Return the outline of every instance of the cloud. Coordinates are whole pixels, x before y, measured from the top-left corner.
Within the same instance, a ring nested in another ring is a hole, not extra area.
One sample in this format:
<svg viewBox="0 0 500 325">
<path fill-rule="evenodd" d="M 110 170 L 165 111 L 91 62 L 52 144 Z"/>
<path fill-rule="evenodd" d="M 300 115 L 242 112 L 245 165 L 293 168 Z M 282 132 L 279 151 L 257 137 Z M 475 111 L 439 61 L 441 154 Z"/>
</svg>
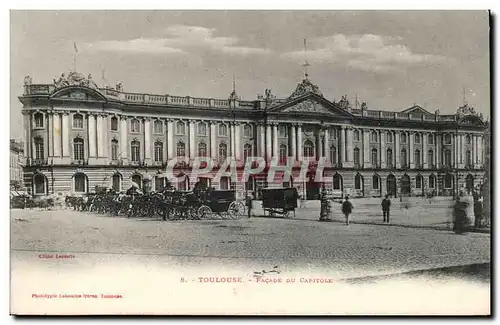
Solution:
<svg viewBox="0 0 500 325">
<path fill-rule="evenodd" d="M 198 26 L 177 25 L 166 28 L 164 37 L 150 38 L 142 38 L 127 40 L 116 40 L 102 41 L 84 45 L 88 50 L 99 51 L 132 52 L 147 54 L 177 54 L 195 52 L 198 50 L 205 50 L 233 55 L 267 54 L 272 52 L 267 49 L 254 47 L 250 47 L 239 45 L 240 41 L 237 37 L 217 36 L 213 36 L 217 30 Z"/>
<path fill-rule="evenodd" d="M 313 39 L 311 43 L 312 49 L 307 52 L 307 60 L 318 62 L 347 64 L 348 66 L 365 71 L 389 71 L 394 70 L 394 65 L 398 65 L 399 67 L 431 63 L 441 62 L 448 59 L 442 56 L 427 54 L 414 53 L 405 45 L 400 43 L 402 37 L 388 37 L 370 34 L 358 35 L 349 35 L 337 34 L 335 35 Z M 304 51 L 283 52 L 282 57 L 287 58 L 305 60 L 305 55 Z"/>
</svg>

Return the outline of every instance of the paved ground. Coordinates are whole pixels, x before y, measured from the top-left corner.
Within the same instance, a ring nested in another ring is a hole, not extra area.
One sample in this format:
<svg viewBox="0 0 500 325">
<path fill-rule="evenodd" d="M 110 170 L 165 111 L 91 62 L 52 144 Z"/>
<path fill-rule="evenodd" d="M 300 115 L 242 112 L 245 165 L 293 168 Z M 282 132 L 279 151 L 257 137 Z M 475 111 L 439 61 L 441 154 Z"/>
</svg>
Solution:
<svg viewBox="0 0 500 325">
<path fill-rule="evenodd" d="M 193 286 L 203 277 L 241 276 L 246 284 L 258 282 L 255 271 L 280 271 L 265 274 L 272 281 L 296 277 L 298 283 L 303 278 L 326 278 L 337 282 L 360 277 L 385 275 L 432 268 L 490 263 L 490 234 L 471 233 L 464 235 L 456 235 L 448 231 L 405 227 L 353 224 L 347 227 L 339 223 L 322 223 L 298 216 L 297 220 L 261 218 L 217 221 L 187 221 L 165 222 L 154 219 L 131 220 L 70 211 L 31 211 L 13 210 L 11 214 L 12 284 L 20 292 L 17 307 L 31 301 L 28 297 L 33 292 L 57 291 L 70 285 L 85 290 L 102 290 L 103 285 L 111 291 L 142 298 L 156 296 L 167 283 L 170 293 L 184 292 L 189 288 L 202 295 L 206 312 L 224 312 L 220 300 L 213 307 L 208 293 Z M 454 279 L 465 283 L 449 294 L 453 297 L 458 294 L 477 295 L 476 303 L 458 308 L 459 304 L 452 304 L 450 313 L 489 313 L 489 278 L 462 278 L 459 273 Z M 338 305 L 327 307 L 306 300 L 300 307 L 288 302 L 279 308 L 270 306 L 272 311 L 277 312 L 355 313 L 370 311 L 365 304 L 343 305 L 344 299 L 337 295 Z M 443 310 L 430 303 L 426 310 L 420 298 L 420 305 L 403 305 L 398 309 L 394 303 L 384 307 L 391 312 L 411 313 L 411 310 L 440 314 Z M 292 290 L 300 301 L 311 294 L 332 295 L 331 289 L 315 287 L 314 294 L 301 286 L 300 293 Z M 194 311 L 181 304 L 182 299 L 173 300 L 170 306 L 180 313 Z M 220 287 L 214 294 L 225 296 L 230 304 L 240 300 L 228 292 L 226 297 Z M 262 288 L 245 298 L 255 298 L 262 303 Z M 68 254 L 69 258 L 46 258 L 47 254 Z M 266 297 L 279 293 L 267 286 Z M 255 290 L 264 286 L 256 283 L 250 290 Z M 141 311 L 147 312 L 142 305 L 133 305 Z M 412 291 L 397 285 L 406 294 Z M 37 303 L 38 309 L 50 307 Z M 439 282 L 448 287 L 449 280 Z M 244 309 L 231 309 L 231 313 L 237 310 L 244 313 Z M 414 288 L 423 289 L 419 282 Z M 203 313 L 203 308 L 196 308 L 197 312 Z M 380 286 L 376 291 L 380 297 Z"/>
</svg>

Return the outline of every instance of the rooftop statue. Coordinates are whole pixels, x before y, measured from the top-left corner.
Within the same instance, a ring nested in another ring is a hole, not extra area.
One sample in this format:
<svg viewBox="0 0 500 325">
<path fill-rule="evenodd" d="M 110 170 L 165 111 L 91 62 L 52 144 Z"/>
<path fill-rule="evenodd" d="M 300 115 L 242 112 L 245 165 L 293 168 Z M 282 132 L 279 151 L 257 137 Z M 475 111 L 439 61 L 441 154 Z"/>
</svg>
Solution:
<svg viewBox="0 0 500 325">
<path fill-rule="evenodd" d="M 25 76 L 24 79 L 24 85 L 31 85 L 32 83 L 32 77 L 30 76 Z"/>
<path fill-rule="evenodd" d="M 116 90 L 119 91 L 123 91 L 123 87 L 122 82 L 118 82 L 116 85 Z"/>
<path fill-rule="evenodd" d="M 347 95 L 344 95 L 338 103 L 340 107 L 340 108 L 344 109 L 348 109 L 350 106 L 349 101 L 347 99 Z"/>
<path fill-rule="evenodd" d="M 464 106 L 459 107 L 456 114 L 460 117 L 467 115 L 471 115 L 479 117 L 482 117 L 475 111 L 474 107 L 471 106 L 467 104 L 463 105 Z"/>
<path fill-rule="evenodd" d="M 368 109 L 366 101 L 365 103 L 364 101 L 361 105 L 361 109 L 363 110 L 367 110 Z"/>
<path fill-rule="evenodd" d="M 54 79 L 53 80 L 55 88 L 59 88 L 69 86 L 83 86 L 93 88 L 98 88 L 97 84 L 93 81 L 90 73 L 87 78 L 83 74 L 76 72 L 71 72 L 66 76 L 63 72 L 58 80 Z"/>
<path fill-rule="evenodd" d="M 276 96 L 272 94 L 271 89 L 266 89 L 265 92 L 265 96 L 264 100 L 266 104 L 266 108 L 272 106 L 276 99 Z"/>
</svg>

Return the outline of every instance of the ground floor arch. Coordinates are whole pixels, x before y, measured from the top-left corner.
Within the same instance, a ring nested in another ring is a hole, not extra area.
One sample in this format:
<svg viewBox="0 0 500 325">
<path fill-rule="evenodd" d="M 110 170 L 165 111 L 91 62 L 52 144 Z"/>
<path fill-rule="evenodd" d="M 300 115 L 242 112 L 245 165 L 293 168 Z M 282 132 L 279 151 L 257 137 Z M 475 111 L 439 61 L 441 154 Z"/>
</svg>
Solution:
<svg viewBox="0 0 500 325">
<path fill-rule="evenodd" d="M 81 172 L 74 174 L 72 179 L 73 181 L 73 192 L 76 193 L 87 193 L 89 189 L 88 188 L 88 179 L 87 175 Z"/>
<path fill-rule="evenodd" d="M 32 191 L 34 195 L 47 195 L 48 193 L 48 181 L 46 176 L 42 174 L 35 174 L 32 181 L 33 183 L 33 189 Z"/>
<path fill-rule="evenodd" d="M 409 175 L 405 174 L 401 177 L 400 181 L 401 189 L 401 194 L 404 195 L 410 195 L 411 193 L 411 180 Z"/>
<path fill-rule="evenodd" d="M 389 174 L 387 177 L 386 183 L 387 193 L 388 195 L 396 197 L 397 195 L 397 182 L 396 178 L 393 174 Z"/>
<path fill-rule="evenodd" d="M 466 177 L 466 189 L 468 194 L 471 195 L 474 189 L 474 176 L 472 174 L 468 174 Z"/>
</svg>

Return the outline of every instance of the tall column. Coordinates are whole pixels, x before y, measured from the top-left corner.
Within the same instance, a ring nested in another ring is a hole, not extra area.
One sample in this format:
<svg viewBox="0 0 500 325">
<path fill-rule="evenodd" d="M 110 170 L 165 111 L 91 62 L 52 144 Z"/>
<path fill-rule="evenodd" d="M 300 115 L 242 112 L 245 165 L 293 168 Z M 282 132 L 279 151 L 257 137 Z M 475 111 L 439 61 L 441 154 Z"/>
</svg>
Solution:
<svg viewBox="0 0 500 325">
<path fill-rule="evenodd" d="M 118 156 L 119 160 L 121 158 L 124 163 L 128 163 L 128 149 L 129 147 L 127 135 L 128 133 L 127 116 L 121 116 L 120 125 L 120 142 L 119 144 L 120 152 Z"/>
<path fill-rule="evenodd" d="M 234 123 L 232 122 L 229 123 L 230 146 L 229 155 L 227 156 L 235 157 L 235 144 L 234 137 L 235 139 L 234 132 Z"/>
<path fill-rule="evenodd" d="M 346 131 L 346 163 L 347 161 L 349 167 L 352 167 L 353 165 L 353 129 L 349 127 Z"/>
<path fill-rule="evenodd" d="M 32 157 L 31 152 L 31 145 L 30 145 L 32 141 L 31 138 L 31 131 L 32 127 L 31 120 L 31 116 L 32 115 L 27 112 L 23 112 L 23 117 L 24 137 L 24 154 L 27 159 Z"/>
<path fill-rule="evenodd" d="M 343 167 L 345 165 L 346 159 L 346 148 L 345 146 L 346 142 L 345 137 L 346 133 L 345 126 L 341 126 L 341 128 L 339 134 L 339 146 L 338 150 L 340 153 L 340 161 Z"/>
<path fill-rule="evenodd" d="M 415 167 L 414 154 L 414 132 L 410 132 L 409 137 L 409 152 L 408 152 L 410 164 L 409 168 L 412 169 L 416 168 Z"/>
<path fill-rule="evenodd" d="M 401 168 L 401 163 L 400 158 L 401 158 L 400 139 L 400 133 L 401 132 L 397 131 L 395 133 L 395 152 L 393 153 L 395 158 L 395 166 L 397 169 Z"/>
<path fill-rule="evenodd" d="M 63 157 L 70 157 L 69 146 L 69 127 L 70 129 L 69 121 L 69 116 L 68 112 L 64 112 L 62 118 L 62 151 Z"/>
<path fill-rule="evenodd" d="M 477 135 L 474 135 L 475 154 L 474 157 L 474 163 L 476 166 L 479 162 L 479 158 L 478 160 L 479 154 L 479 143 L 478 139 L 479 139 Z"/>
<path fill-rule="evenodd" d="M 167 144 L 168 158 L 169 160 L 174 158 L 174 146 L 173 139 L 174 131 L 173 120 L 168 118 L 167 123 Z M 211 122 L 210 125 L 211 129 L 215 126 Z M 210 137 L 210 141 L 212 141 L 212 134 Z"/>
<path fill-rule="evenodd" d="M 234 133 L 235 137 L 235 154 L 236 160 L 240 160 L 242 159 L 241 154 L 241 150 L 240 145 L 241 147 L 240 140 L 241 140 L 240 133 L 241 126 L 239 122 L 238 121 L 235 125 L 235 129 Z"/>
<path fill-rule="evenodd" d="M 478 158 L 478 162 L 479 164 L 483 164 L 484 162 L 484 151 L 483 140 L 483 136 L 481 135 L 479 136 L 478 137 L 478 153 L 479 151 Z"/>
<path fill-rule="evenodd" d="M 451 134 L 452 146 L 451 153 L 451 165 L 453 168 L 456 167 L 456 142 L 455 135 L 453 134 Z"/>
<path fill-rule="evenodd" d="M 266 154 L 265 156 L 266 162 L 269 162 L 271 158 L 272 152 L 272 146 L 271 129 L 271 125 L 267 124 L 265 133 L 266 135 Z"/>
<path fill-rule="evenodd" d="M 56 157 L 60 157 L 61 155 L 61 124 L 60 117 L 59 113 L 55 113 L 53 117 L 53 136 L 54 152 L 54 156 Z"/>
<path fill-rule="evenodd" d="M 297 159 L 296 140 L 296 129 L 294 124 L 292 124 L 289 129 L 290 131 L 289 130 L 291 137 L 291 147 L 290 145 L 291 150 L 288 156 L 293 157 L 295 161 Z"/>
<path fill-rule="evenodd" d="M 144 157 L 146 162 L 149 162 L 151 159 L 151 123 L 150 118 L 145 118 L 144 121 Z"/>
<path fill-rule="evenodd" d="M 297 160 L 300 161 L 302 160 L 303 152 L 302 133 L 302 126 L 300 123 L 297 127 Z"/>
<path fill-rule="evenodd" d="M 422 136 L 422 157 L 423 169 L 428 169 L 428 133 L 423 133 Z"/>
<path fill-rule="evenodd" d="M 273 151 L 272 149 L 273 154 L 273 158 L 275 157 L 279 157 L 278 142 L 278 127 L 277 123 L 274 123 L 272 126 L 272 137 L 273 137 L 272 141 Z"/>
<path fill-rule="evenodd" d="M 189 131 L 189 157 L 190 159 L 194 159 L 196 156 L 196 151 L 195 136 L 195 132 L 196 122 L 191 120 L 188 120 L 187 123 Z"/>
<path fill-rule="evenodd" d="M 442 138 L 441 134 L 437 133 L 435 135 L 435 149 L 434 153 L 435 161 L 435 169 L 440 168 L 442 152 Z"/>
<path fill-rule="evenodd" d="M 99 157 L 103 157 L 103 134 L 102 130 L 103 128 L 102 117 L 103 116 L 99 115 L 97 117 L 97 123 L 95 131 L 97 135 L 97 156 Z M 89 122 L 90 120 L 90 115 L 89 117 Z"/>
<path fill-rule="evenodd" d="M 88 132 L 89 152 L 89 160 L 93 160 L 97 157 L 96 142 L 96 136 L 97 138 L 96 131 L 96 119 L 94 115 L 90 114 L 88 116 Z M 99 125 L 97 126 L 100 126 L 100 121 L 98 120 Z"/>
<path fill-rule="evenodd" d="M 386 132 L 384 131 L 380 131 L 379 135 L 380 145 L 380 168 L 386 168 L 386 156 L 385 152 L 386 138 Z"/>
<path fill-rule="evenodd" d="M 329 138 L 330 140 L 329 129 L 327 128 L 325 128 L 324 132 L 323 147 L 324 151 L 323 152 L 323 157 L 326 157 L 326 161 L 329 161 L 330 157 L 330 151 Z"/>
<path fill-rule="evenodd" d="M 364 168 L 369 168 L 371 167 L 370 154 L 370 130 L 368 129 L 362 129 L 362 136 L 363 154 L 363 158 Z"/>
<path fill-rule="evenodd" d="M 216 130 L 217 122 L 213 121 L 210 124 L 210 155 L 214 160 L 217 159 L 218 159 L 217 151 L 216 136 Z"/>
<path fill-rule="evenodd" d="M 109 151 L 108 149 L 110 145 L 110 142 L 108 138 L 109 123 L 109 119 L 107 115 L 103 115 L 102 122 L 102 127 L 101 132 L 102 130 L 103 150 L 103 157 L 109 157 Z"/>
<path fill-rule="evenodd" d="M 460 164 L 462 165 L 464 164 L 465 148 L 464 134 L 460 134 L 460 147 L 459 145 L 460 151 Z M 462 167 L 463 169 L 463 166 Z"/>
<path fill-rule="evenodd" d="M 262 123 L 258 123 L 258 130 L 257 134 L 259 146 L 258 156 L 264 158 L 265 160 L 266 154 L 266 132 L 265 127 Z"/>
<path fill-rule="evenodd" d="M 51 112 L 49 113 L 47 113 L 47 120 L 48 142 L 47 140 L 48 146 L 48 157 L 53 157 L 54 155 L 54 143 L 53 124 L 53 113 Z"/>
</svg>

